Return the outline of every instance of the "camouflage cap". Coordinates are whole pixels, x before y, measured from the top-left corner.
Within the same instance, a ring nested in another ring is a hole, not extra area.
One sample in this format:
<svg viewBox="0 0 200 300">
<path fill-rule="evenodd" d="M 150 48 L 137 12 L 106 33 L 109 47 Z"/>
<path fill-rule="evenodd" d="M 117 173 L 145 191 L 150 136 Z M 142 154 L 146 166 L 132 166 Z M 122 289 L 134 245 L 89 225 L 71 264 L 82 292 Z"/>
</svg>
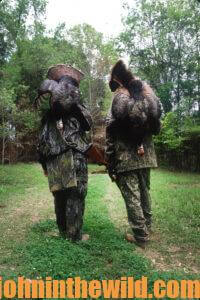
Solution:
<svg viewBox="0 0 200 300">
<path fill-rule="evenodd" d="M 67 75 L 71 77 L 77 81 L 78 83 L 83 79 L 84 75 L 81 71 L 75 68 L 70 65 L 62 64 L 58 64 L 54 66 L 52 66 L 48 69 L 47 76 L 49 79 L 58 81 L 62 76 Z"/>
</svg>

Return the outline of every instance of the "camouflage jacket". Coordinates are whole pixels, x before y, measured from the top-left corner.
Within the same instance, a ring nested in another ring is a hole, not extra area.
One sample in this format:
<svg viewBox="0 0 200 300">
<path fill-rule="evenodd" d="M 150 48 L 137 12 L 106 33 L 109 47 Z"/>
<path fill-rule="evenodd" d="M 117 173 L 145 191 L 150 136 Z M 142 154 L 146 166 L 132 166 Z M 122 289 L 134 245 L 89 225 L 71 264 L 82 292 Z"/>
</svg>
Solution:
<svg viewBox="0 0 200 300">
<path fill-rule="evenodd" d="M 128 116 L 128 121 L 124 123 L 119 123 L 118 126 L 113 126 L 116 120 L 113 114 L 113 105 L 107 117 L 106 124 L 106 157 L 108 164 L 109 171 L 112 173 L 116 173 L 130 171 L 135 169 L 148 168 L 152 168 L 157 167 L 157 161 L 153 143 L 152 138 L 152 134 L 157 134 L 159 131 L 160 122 L 154 125 L 151 131 L 146 125 L 145 132 L 141 132 L 143 133 L 142 139 L 138 139 L 141 133 L 139 126 L 137 129 L 137 124 L 144 124 L 146 119 L 146 114 L 147 106 L 146 102 L 140 104 L 136 107 L 126 111 L 122 109 L 120 112 L 120 106 L 123 102 L 122 108 L 125 107 L 124 103 L 130 103 L 130 96 L 124 93 L 117 93 L 114 98 L 113 102 L 116 106 L 118 115 L 123 117 L 124 120 Z M 138 145 L 142 142 L 144 149 L 144 155 L 140 156 L 137 151 L 138 151 Z M 131 114 L 137 122 L 130 123 L 130 118 Z M 135 113 L 132 112 L 135 110 Z"/>
<path fill-rule="evenodd" d="M 44 160 L 48 161 L 56 156 L 65 152 L 69 149 L 73 149 L 84 154 L 90 146 L 86 138 L 86 134 L 85 132 L 90 130 L 92 124 L 92 120 L 90 115 L 86 108 L 82 104 L 79 108 L 79 116 L 73 112 L 69 114 L 64 115 L 57 121 L 53 113 L 49 110 L 45 115 L 42 120 L 42 125 L 40 129 L 39 136 L 38 152 L 40 156 L 42 156 Z M 62 128 L 59 129 L 60 123 Z"/>
<path fill-rule="evenodd" d="M 54 192 L 65 189 L 79 186 L 79 189 L 83 187 L 87 182 L 87 158 L 82 154 L 69 149 L 68 151 L 55 157 L 54 159 L 50 160 L 46 163 L 48 178 L 49 188 L 51 192 Z M 81 186 L 77 183 L 81 183 Z"/>
<path fill-rule="evenodd" d="M 69 187 L 75 186 L 77 181 L 75 177 L 76 175 L 76 171 L 74 165 L 74 157 L 75 153 L 80 153 L 80 156 L 85 156 L 85 154 L 91 145 L 88 141 L 86 137 L 86 130 L 88 131 L 91 126 L 92 121 L 90 115 L 84 106 L 83 109 L 80 113 L 82 114 L 81 118 L 75 117 L 74 114 L 63 116 L 61 120 L 57 121 L 52 113 L 49 110 L 42 121 L 42 125 L 40 130 L 38 147 L 39 161 L 42 165 L 43 169 L 47 171 L 49 180 L 50 190 L 53 191 Z M 59 129 L 58 123 L 61 122 L 63 128 Z"/>
</svg>

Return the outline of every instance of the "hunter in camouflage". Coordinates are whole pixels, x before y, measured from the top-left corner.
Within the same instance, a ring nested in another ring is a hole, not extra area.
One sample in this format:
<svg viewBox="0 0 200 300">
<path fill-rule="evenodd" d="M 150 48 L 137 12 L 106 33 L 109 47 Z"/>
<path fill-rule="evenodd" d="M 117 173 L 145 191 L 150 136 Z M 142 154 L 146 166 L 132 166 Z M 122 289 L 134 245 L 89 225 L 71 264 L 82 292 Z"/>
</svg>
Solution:
<svg viewBox="0 0 200 300">
<path fill-rule="evenodd" d="M 159 100 L 155 95 L 149 86 L 133 76 L 131 72 L 127 70 L 123 62 L 119 61 L 113 68 L 111 75 L 110 86 L 111 90 L 115 92 L 110 111 L 107 117 L 106 126 L 106 155 L 108 166 L 108 171 L 111 179 L 115 181 L 119 188 L 125 201 L 129 223 L 132 229 L 133 235 L 126 234 L 127 240 L 135 243 L 140 247 L 145 248 L 146 242 L 149 241 L 149 234 L 151 230 L 152 216 L 151 210 L 150 185 L 150 169 L 157 167 L 157 163 L 156 156 L 152 139 L 152 134 L 159 134 L 160 126 L 161 106 Z M 138 148 L 141 144 L 143 148 L 142 154 Z"/>
<path fill-rule="evenodd" d="M 45 80 L 42 84 L 39 90 L 39 95 L 47 93 L 51 93 L 50 108 L 42 119 L 38 145 L 39 161 L 41 163 L 45 173 L 48 176 L 49 188 L 54 197 L 56 219 L 60 235 L 73 241 L 77 241 L 83 239 L 87 239 L 88 235 L 82 235 L 82 229 L 88 178 L 87 161 L 86 154 L 92 145 L 88 143 L 85 132 L 90 130 L 92 122 L 91 117 L 85 106 L 81 104 L 78 86 L 80 80 L 79 71 L 69 66 L 59 65 L 52 67 L 48 73 L 50 80 Z"/>
</svg>

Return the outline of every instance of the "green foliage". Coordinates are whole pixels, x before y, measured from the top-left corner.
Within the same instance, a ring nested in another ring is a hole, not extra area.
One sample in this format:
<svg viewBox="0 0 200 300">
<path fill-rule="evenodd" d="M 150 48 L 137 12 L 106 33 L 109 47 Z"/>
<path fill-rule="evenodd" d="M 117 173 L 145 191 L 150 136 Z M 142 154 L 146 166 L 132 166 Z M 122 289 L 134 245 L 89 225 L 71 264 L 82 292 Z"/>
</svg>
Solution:
<svg viewBox="0 0 200 300">
<path fill-rule="evenodd" d="M 35 0 L 37 1 L 29 0 L 19 0 L 15 1 L 9 0 L 2 0 L 0 7 L 0 37 L 2 42 L 2 46 L 0 54 L 0 58 L 2 63 L 6 63 L 7 60 L 19 44 L 21 40 L 26 37 L 28 33 L 28 29 L 26 23 L 27 18 L 29 17 L 33 11 L 33 21 L 31 25 L 35 24 L 40 22 L 40 17 L 44 14 L 46 7 L 46 0 Z"/>
<path fill-rule="evenodd" d="M 173 87 L 173 83 L 171 82 L 165 82 L 167 83 L 160 84 L 157 88 L 157 93 L 158 97 L 162 100 L 163 109 L 165 113 L 170 112 L 172 109 L 172 103 L 168 100 L 171 98 L 171 94 Z"/>
<path fill-rule="evenodd" d="M 85 74 L 85 79 L 81 84 L 80 89 L 82 93 L 82 99 L 91 110 L 94 120 L 102 119 L 102 111 L 105 115 L 105 107 L 104 102 L 108 104 L 108 97 L 107 84 L 106 80 L 112 64 L 116 61 L 118 56 L 114 46 L 114 41 L 110 40 L 104 40 L 103 34 L 98 32 L 91 26 L 87 24 L 78 25 L 66 30 L 66 24 L 61 24 L 53 31 L 47 32 L 43 23 L 46 7 L 46 0 L 28 0 L 6 1 L 2 0 L 0 7 L 0 68 L 1 66 L 0 78 L 8 94 L 7 107 L 11 106 L 15 107 L 15 113 L 13 108 L 6 118 L 12 121 L 14 131 L 11 143 L 19 146 L 23 149 L 23 143 L 28 141 L 38 128 L 40 113 L 35 113 L 33 109 L 33 102 L 37 94 L 37 90 L 41 83 L 46 77 L 47 70 L 52 65 L 60 63 L 70 64 L 82 70 Z M 0 140 L 3 134 L 9 136 L 10 127 L 2 123 L 0 119 L 0 127 L 4 126 L 4 131 L 1 130 Z M 48 107 L 48 99 L 45 100 L 40 109 L 41 115 Z M 12 93 L 12 101 L 9 100 L 9 93 Z M 2 97 L 6 98 L 5 93 L 2 93 Z M 4 147 L 4 151 L 9 150 Z M 6 110 L 3 115 L 5 118 Z M 25 21 L 30 18 L 29 22 Z"/>
<path fill-rule="evenodd" d="M 5 87 L 0 86 L 0 112 L 1 124 L 3 127 L 3 123 L 4 124 L 10 120 L 10 115 L 11 117 L 13 111 L 14 113 L 16 109 L 16 107 L 13 100 L 14 98 L 14 94 L 13 90 L 10 90 Z"/>
<path fill-rule="evenodd" d="M 191 128 L 187 128 L 185 134 L 185 136 L 189 137 L 191 139 L 199 139 L 200 137 L 200 125 L 197 125 Z"/>
<path fill-rule="evenodd" d="M 120 48 L 130 56 L 130 62 L 134 69 L 134 71 L 139 73 L 143 78 L 147 79 L 156 90 L 162 102 L 165 113 L 170 111 L 174 107 L 184 106 L 185 101 L 186 103 L 185 110 L 190 110 L 196 101 L 198 103 L 198 96 L 200 88 L 200 64 L 199 47 L 200 25 L 200 7 L 196 1 L 182 0 L 175 1 L 171 0 L 148 1 L 142 0 L 135 3 L 133 7 L 126 6 L 126 14 L 123 20 L 124 24 L 124 29 L 120 36 Z"/>
<path fill-rule="evenodd" d="M 110 87 L 106 86 L 105 91 L 105 96 L 103 104 L 102 111 L 103 115 L 106 116 L 111 106 L 112 100 L 112 93 L 109 88 Z"/>
<path fill-rule="evenodd" d="M 163 120 L 162 129 L 160 135 L 155 138 L 157 148 L 162 154 L 166 152 L 170 155 L 178 158 L 180 153 L 186 153 L 198 156 L 199 147 L 198 144 L 199 125 L 198 121 L 200 110 L 199 94 L 200 90 L 200 53 L 199 48 L 200 42 L 199 38 L 200 34 L 200 7 L 196 0 L 180 0 L 176 1 L 170 0 L 165 1 L 163 0 L 155 1 L 142 0 L 137 2 L 131 7 L 125 4 L 124 29 L 120 36 L 119 41 L 120 50 L 126 52 L 130 58 L 130 64 L 139 75 L 149 81 L 159 97 L 163 106 L 165 116 Z"/>
<path fill-rule="evenodd" d="M 2 141 L 1 158 L 2 163 L 4 163 L 5 155 L 6 144 L 7 144 L 9 140 L 13 139 L 15 135 L 14 120 L 15 115 L 16 117 L 16 105 L 15 105 L 13 100 L 14 96 L 14 94 L 13 90 L 5 89 L 7 88 L 1 86 L 0 89 L 0 140 Z"/>
<path fill-rule="evenodd" d="M 95 120 L 101 115 L 101 111 L 104 110 L 104 102 L 106 102 L 106 84 L 107 86 L 106 77 L 110 71 L 111 67 L 118 57 L 118 55 L 115 49 L 113 40 L 104 41 L 103 34 L 98 32 L 91 26 L 87 24 L 84 24 L 75 26 L 68 31 L 66 37 L 69 43 L 82 51 L 84 57 L 88 59 L 82 62 L 81 68 L 85 74 L 85 83 L 81 86 L 82 88 L 83 97 L 90 108 L 94 119 Z"/>
<path fill-rule="evenodd" d="M 198 157 L 200 141 L 200 131 L 199 118 L 195 119 L 191 116 L 181 116 L 176 112 L 168 112 L 162 122 L 162 126 L 160 134 L 154 138 L 155 143 L 158 151 L 158 153 L 171 153 L 170 155 L 175 157 L 177 155 L 181 153 L 187 153 L 187 155 L 195 154 L 197 158 Z M 198 165 L 197 168 L 198 170 Z"/>
<path fill-rule="evenodd" d="M 161 149 L 159 150 L 165 151 L 174 150 L 181 151 L 181 146 L 183 139 L 180 135 L 179 131 L 179 127 L 177 115 L 175 112 L 171 112 L 167 113 L 162 123 L 161 131 L 159 135 L 155 137 L 155 139 L 156 145 Z"/>
</svg>

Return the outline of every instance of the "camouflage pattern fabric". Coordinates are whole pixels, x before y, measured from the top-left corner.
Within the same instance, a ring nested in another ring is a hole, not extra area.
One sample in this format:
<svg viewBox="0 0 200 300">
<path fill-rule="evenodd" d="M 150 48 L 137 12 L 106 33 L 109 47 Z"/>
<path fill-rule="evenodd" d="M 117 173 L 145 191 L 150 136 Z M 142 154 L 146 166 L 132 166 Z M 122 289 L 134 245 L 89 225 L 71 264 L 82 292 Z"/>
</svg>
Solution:
<svg viewBox="0 0 200 300">
<path fill-rule="evenodd" d="M 49 187 L 51 192 L 77 186 L 76 169 L 74 158 L 76 152 L 84 154 L 90 146 L 86 139 L 85 134 L 80 128 L 80 124 L 77 119 L 73 118 L 64 118 L 63 123 L 64 127 L 62 133 L 56 126 L 56 120 L 50 119 L 45 123 L 41 130 L 39 138 L 39 142 L 38 151 L 40 155 L 40 162 L 43 163 L 43 168 L 48 171 L 48 175 Z"/>
<path fill-rule="evenodd" d="M 107 130 L 106 135 L 106 158 L 108 162 L 108 166 L 112 171 L 113 173 L 117 173 L 130 171 L 138 169 L 149 168 L 153 168 L 157 167 L 157 160 L 155 152 L 154 145 L 152 140 L 152 136 L 150 135 L 145 136 L 143 140 L 144 154 L 143 156 L 138 155 L 138 145 L 131 142 L 127 143 L 123 141 L 119 138 L 114 138 Z"/>
<path fill-rule="evenodd" d="M 85 110 L 81 117 L 82 121 L 70 115 L 66 115 L 62 116 L 62 128 L 57 127 L 57 121 L 50 112 L 43 121 L 39 137 L 38 154 L 39 152 L 39 161 L 42 165 L 43 169 L 47 171 L 48 175 L 49 187 L 54 196 L 56 219 L 60 234 L 64 237 L 75 241 L 81 239 L 81 230 L 83 222 L 83 218 L 85 203 L 85 199 L 87 192 L 87 183 L 88 179 L 87 160 L 85 154 L 90 145 L 86 139 L 85 129 L 83 128 L 84 121 L 89 127 L 89 124 L 86 119 L 87 114 L 89 118 L 89 113 Z"/>
<path fill-rule="evenodd" d="M 149 237 L 149 230 L 151 226 L 151 200 L 149 191 L 150 187 L 150 168 L 154 168 L 157 167 L 157 161 L 154 146 L 152 139 L 152 132 L 147 130 L 142 139 L 142 143 L 144 150 L 144 155 L 138 155 L 138 138 L 136 139 L 134 134 L 131 134 L 135 131 L 137 134 L 137 123 L 126 123 L 127 127 L 119 126 L 116 128 L 111 126 L 116 118 L 113 115 L 112 106 L 107 116 L 106 123 L 106 158 L 108 165 L 108 172 L 112 179 L 115 174 L 117 184 L 121 192 L 126 204 L 128 219 L 136 240 L 141 241 L 148 241 Z M 113 101 L 117 101 L 121 105 L 115 107 L 115 113 L 123 119 L 125 118 L 127 113 L 125 102 L 130 99 L 128 95 L 120 93 L 114 97 Z M 133 114 L 134 119 L 140 119 L 141 123 L 146 122 L 146 116 L 145 107 L 141 106 L 146 104 L 142 103 L 140 108 L 139 101 L 137 107 L 133 108 L 129 111 L 129 115 Z M 131 126 L 135 127 L 133 131 L 129 130 Z M 144 115 L 140 112 L 144 109 Z M 127 121 L 131 121 L 129 117 Z"/>
<path fill-rule="evenodd" d="M 138 155 L 138 150 L 137 145 L 126 144 L 118 140 L 115 145 L 116 157 L 115 155 L 116 164 L 115 168 L 117 173 L 120 172 L 128 171 L 136 169 L 149 168 L 153 168 L 157 167 L 157 161 L 153 143 L 151 135 L 144 137 L 143 143 L 144 151 L 144 156 Z"/>
<path fill-rule="evenodd" d="M 76 187 L 70 187 L 66 189 L 53 192 L 54 198 L 56 218 L 60 234 L 64 237 L 74 241 L 81 239 L 81 231 L 83 222 L 83 218 L 85 205 L 85 199 L 87 192 L 88 173 L 87 166 L 87 161 L 85 157 L 81 154 L 76 151 L 73 156 L 74 160 L 74 167 L 76 179 Z"/>
<path fill-rule="evenodd" d="M 77 185 L 76 170 L 75 171 L 74 161 L 73 157 L 72 150 L 69 149 L 67 152 L 57 156 L 54 159 L 50 160 L 46 163 L 48 175 L 49 188 L 51 192 L 52 192 L 69 188 L 78 186 Z"/>
<path fill-rule="evenodd" d="M 50 111 L 46 121 L 41 128 L 39 135 L 38 154 L 48 161 L 48 160 L 58 155 L 67 151 L 67 150 L 72 148 L 83 153 L 87 151 L 90 145 L 86 137 L 85 131 L 81 127 L 80 122 L 75 118 L 69 115 L 61 118 L 64 126 L 62 133 L 59 130 L 56 125 L 56 119 L 52 116 Z"/>
<path fill-rule="evenodd" d="M 151 209 L 151 200 L 149 191 L 150 187 L 150 168 L 135 170 L 134 171 L 119 173 L 117 176 L 116 182 L 120 190 L 125 201 L 128 216 L 128 220 L 133 232 L 135 239 L 141 241 L 149 241 L 149 230 L 151 227 L 151 216 L 152 218 Z"/>
</svg>

